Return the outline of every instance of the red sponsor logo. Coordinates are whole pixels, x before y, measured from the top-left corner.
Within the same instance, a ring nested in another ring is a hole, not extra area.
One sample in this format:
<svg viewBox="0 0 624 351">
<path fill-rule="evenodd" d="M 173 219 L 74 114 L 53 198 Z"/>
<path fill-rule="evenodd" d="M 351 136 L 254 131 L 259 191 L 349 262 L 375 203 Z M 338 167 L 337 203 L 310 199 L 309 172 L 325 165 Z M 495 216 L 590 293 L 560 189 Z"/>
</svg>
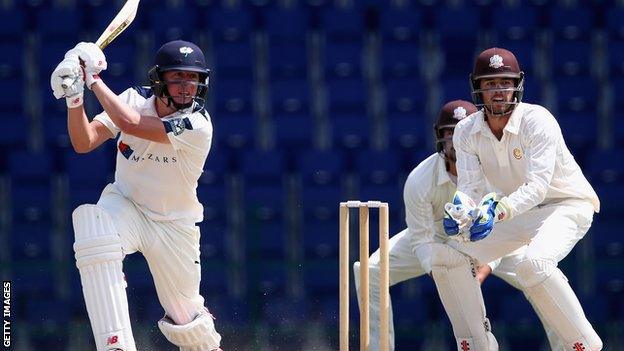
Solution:
<svg viewBox="0 0 624 351">
<path fill-rule="evenodd" d="M 116 335 L 112 335 L 114 336 L 110 336 L 107 340 L 107 345 L 110 345 L 118 343 L 118 336 Z"/>
<path fill-rule="evenodd" d="M 498 218 L 499 221 L 504 219 L 505 215 L 504 213 L 499 213 Z"/>
<path fill-rule="evenodd" d="M 583 347 L 583 343 L 579 342 L 575 342 L 577 343 L 574 343 L 573 348 L 574 346 L 574 351 L 582 351 L 586 350 L 584 346 Z"/>
</svg>

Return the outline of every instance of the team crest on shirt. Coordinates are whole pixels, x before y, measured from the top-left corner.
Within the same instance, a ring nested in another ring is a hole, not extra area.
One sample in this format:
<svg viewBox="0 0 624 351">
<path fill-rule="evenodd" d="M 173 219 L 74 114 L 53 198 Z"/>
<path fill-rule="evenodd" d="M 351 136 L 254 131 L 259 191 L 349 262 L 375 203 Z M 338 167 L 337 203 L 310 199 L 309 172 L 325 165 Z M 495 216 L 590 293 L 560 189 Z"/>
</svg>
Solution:
<svg viewBox="0 0 624 351">
<path fill-rule="evenodd" d="M 493 55 L 490 59 L 490 61 L 489 66 L 493 68 L 497 69 L 503 66 L 503 58 L 499 55 Z"/>
<path fill-rule="evenodd" d="M 512 153 L 513 153 L 514 158 L 518 159 L 519 160 L 523 157 L 523 153 L 521 149 L 519 148 L 514 148 Z"/>
<path fill-rule="evenodd" d="M 177 118 L 169 120 L 162 122 L 164 123 L 166 134 L 171 132 L 176 136 L 182 134 L 186 130 L 192 130 L 193 127 L 190 121 L 187 116 L 187 118 Z"/>
</svg>

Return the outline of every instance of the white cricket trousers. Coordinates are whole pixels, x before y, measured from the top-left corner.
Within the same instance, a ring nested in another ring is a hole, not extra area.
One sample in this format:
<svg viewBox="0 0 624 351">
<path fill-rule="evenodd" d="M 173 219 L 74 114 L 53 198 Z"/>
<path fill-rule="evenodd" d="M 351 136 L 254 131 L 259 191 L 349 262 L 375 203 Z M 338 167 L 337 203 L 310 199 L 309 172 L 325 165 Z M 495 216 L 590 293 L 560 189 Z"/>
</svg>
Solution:
<svg viewBox="0 0 624 351">
<path fill-rule="evenodd" d="M 177 221 L 154 221 L 147 217 L 133 202 L 122 196 L 113 184 L 109 184 L 103 191 L 97 205 L 107 211 L 113 219 L 120 236 L 124 254 L 130 254 L 137 251 L 141 252 L 147 261 L 155 286 L 159 301 L 165 312 L 176 324 L 181 325 L 189 323 L 204 309 L 204 300 L 199 291 L 201 274 L 199 241 L 200 237 L 199 228 L 192 223 L 184 223 Z M 132 285 L 131 280 L 128 285 Z"/>
<path fill-rule="evenodd" d="M 389 239 L 389 276 L 390 286 L 407 280 L 431 273 L 431 243 L 424 243 L 417 246 L 415 253 L 413 252 L 407 228 Z M 379 311 L 380 301 L 379 278 L 380 261 L 379 250 L 376 250 L 369 258 L 369 277 L 370 345 L 369 351 L 379 350 Z M 519 290 L 522 289 L 516 278 L 515 270 L 517 265 L 523 257 L 524 250 L 518 250 L 503 259 L 492 273 Z M 552 351 L 565 351 L 565 346 L 552 329 L 543 323 Z M 395 342 L 392 312 L 392 304 L 390 300 L 389 309 L 389 350 L 394 350 Z M 359 278 L 360 262 L 354 262 L 354 277 L 359 300 L 359 293 L 360 285 Z M 427 303 L 423 301 L 423 309 Z M 543 321 L 541 316 L 538 312 L 538 317 Z M 487 281 L 483 284 L 487 285 Z"/>
</svg>

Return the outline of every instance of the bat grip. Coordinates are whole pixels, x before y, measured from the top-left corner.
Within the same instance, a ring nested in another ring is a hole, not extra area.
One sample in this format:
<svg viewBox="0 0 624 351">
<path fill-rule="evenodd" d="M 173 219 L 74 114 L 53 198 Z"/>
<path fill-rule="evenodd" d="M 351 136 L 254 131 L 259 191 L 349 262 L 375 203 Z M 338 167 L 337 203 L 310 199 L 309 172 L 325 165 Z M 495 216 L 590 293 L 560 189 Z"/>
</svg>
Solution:
<svg viewBox="0 0 624 351">
<path fill-rule="evenodd" d="M 74 80 L 73 78 L 67 77 L 68 78 L 64 78 L 61 84 L 61 85 L 63 89 L 67 89 L 70 85 L 71 86 Z"/>
</svg>

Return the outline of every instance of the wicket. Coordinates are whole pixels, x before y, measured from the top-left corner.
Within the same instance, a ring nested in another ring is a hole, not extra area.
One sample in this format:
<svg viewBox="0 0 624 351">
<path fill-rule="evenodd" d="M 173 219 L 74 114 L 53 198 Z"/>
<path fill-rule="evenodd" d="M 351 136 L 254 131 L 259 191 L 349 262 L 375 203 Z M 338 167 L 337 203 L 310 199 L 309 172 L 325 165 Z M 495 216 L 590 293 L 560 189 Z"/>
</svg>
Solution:
<svg viewBox="0 0 624 351">
<path fill-rule="evenodd" d="M 349 351 L 349 280 L 351 266 L 349 256 L 349 208 L 359 208 L 359 243 L 360 277 L 360 350 L 367 351 L 370 344 L 369 325 L 370 327 L 369 311 L 369 208 L 379 208 L 379 214 L 380 280 L 379 284 L 380 294 L 380 316 L 379 320 L 380 326 L 380 350 L 387 351 L 389 346 L 388 333 L 389 311 L 389 263 L 388 248 L 389 232 L 388 203 L 376 201 L 361 202 L 357 201 L 340 202 L 339 220 L 340 224 L 339 247 L 339 288 L 340 292 L 339 303 L 340 307 L 339 320 L 339 335 L 340 351 Z"/>
</svg>

